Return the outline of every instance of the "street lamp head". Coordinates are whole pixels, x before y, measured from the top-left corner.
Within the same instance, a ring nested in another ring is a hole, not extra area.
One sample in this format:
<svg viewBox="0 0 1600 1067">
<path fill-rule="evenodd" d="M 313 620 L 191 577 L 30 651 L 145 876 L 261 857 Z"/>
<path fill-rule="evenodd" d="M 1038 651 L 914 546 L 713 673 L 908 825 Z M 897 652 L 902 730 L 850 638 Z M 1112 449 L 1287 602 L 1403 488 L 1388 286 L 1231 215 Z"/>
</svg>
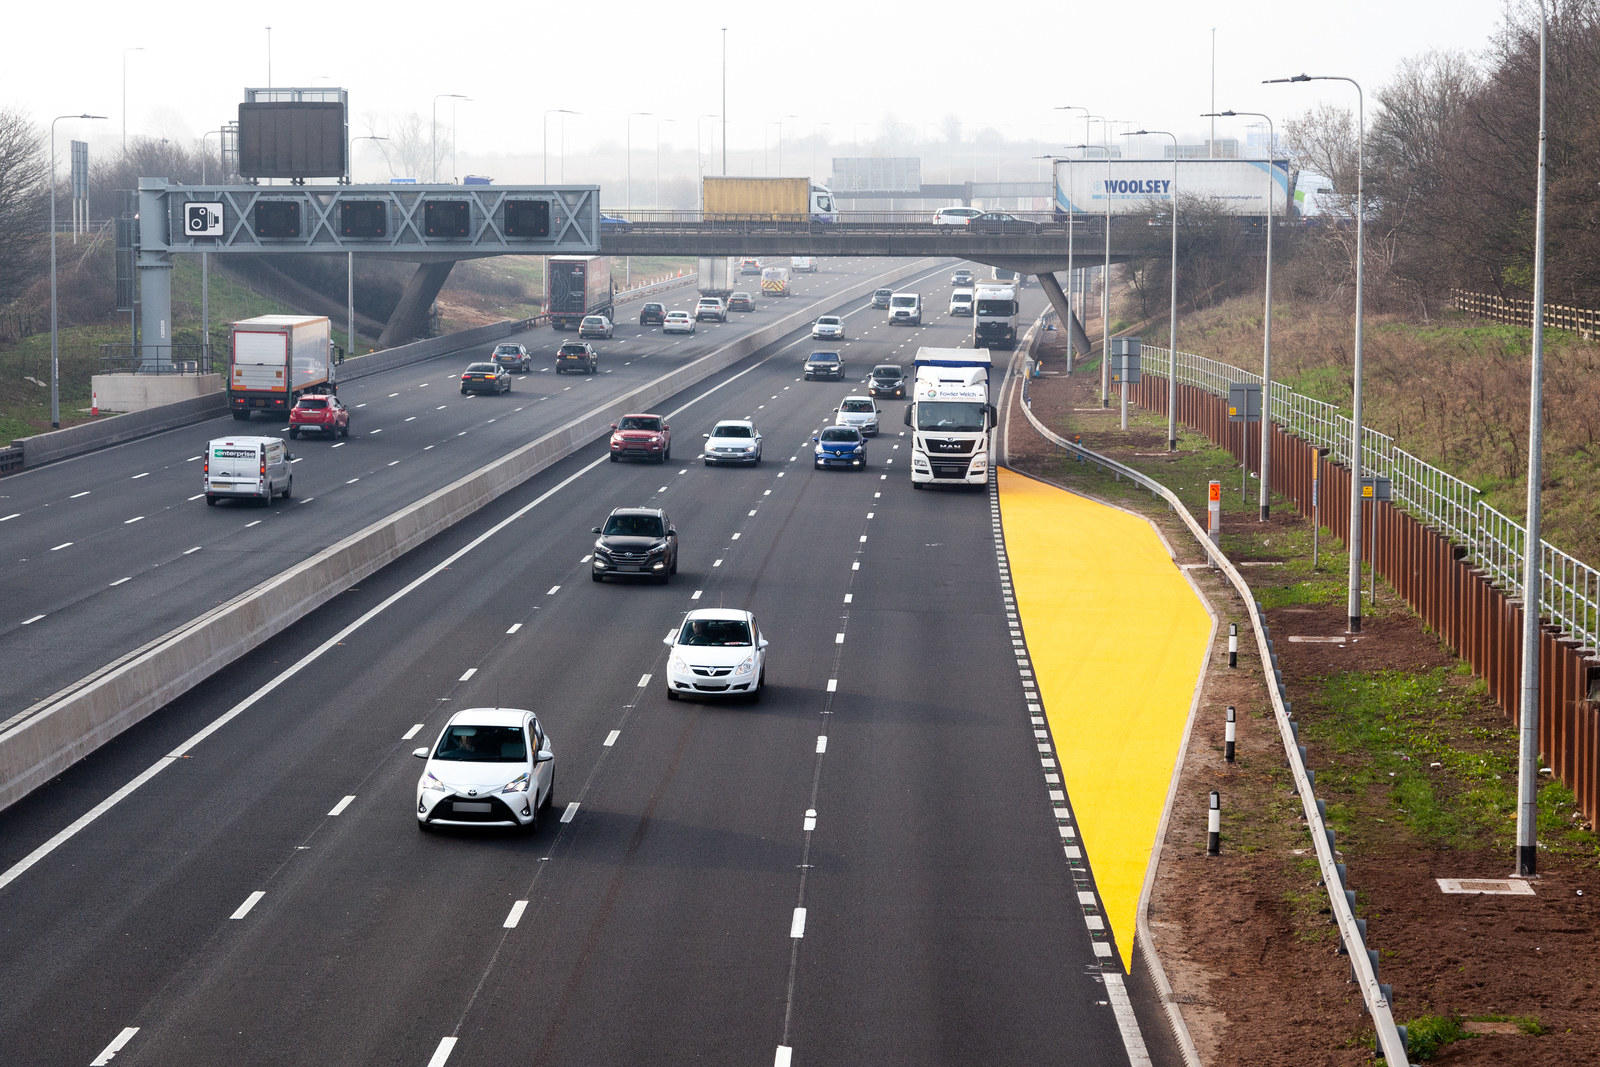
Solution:
<svg viewBox="0 0 1600 1067">
<path fill-rule="evenodd" d="M 1263 80 L 1263 84 L 1306 82 L 1319 79 L 1315 76 L 1311 76 L 1303 73 L 1295 76 L 1285 78 L 1267 79 Z"/>
<path fill-rule="evenodd" d="M 1236 117 L 1240 114 L 1230 109 L 1230 110 L 1208 113 L 1201 113 L 1200 117 Z"/>
</svg>

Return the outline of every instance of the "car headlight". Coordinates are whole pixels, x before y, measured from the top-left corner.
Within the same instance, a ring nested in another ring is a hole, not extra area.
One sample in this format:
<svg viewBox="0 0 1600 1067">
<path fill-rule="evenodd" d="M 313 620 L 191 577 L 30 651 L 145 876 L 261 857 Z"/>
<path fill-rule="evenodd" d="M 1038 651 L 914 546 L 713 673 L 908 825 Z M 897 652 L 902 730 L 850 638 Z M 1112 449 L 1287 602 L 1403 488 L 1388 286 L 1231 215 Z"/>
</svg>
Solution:
<svg viewBox="0 0 1600 1067">
<path fill-rule="evenodd" d="M 753 670 L 754 664 L 754 654 L 752 654 L 739 663 L 735 669 L 734 673 L 738 675 L 743 675 L 748 674 Z"/>
<path fill-rule="evenodd" d="M 503 793 L 524 793 L 528 792 L 531 782 L 531 777 L 526 771 L 515 779 L 503 786 L 499 791 Z"/>
<path fill-rule="evenodd" d="M 672 669 L 681 673 L 689 673 L 691 669 L 687 661 L 678 653 L 674 652 L 670 657 Z"/>
<path fill-rule="evenodd" d="M 452 788 L 442 781 L 430 771 L 424 774 L 422 782 L 422 787 L 425 791 L 452 792 Z"/>
</svg>

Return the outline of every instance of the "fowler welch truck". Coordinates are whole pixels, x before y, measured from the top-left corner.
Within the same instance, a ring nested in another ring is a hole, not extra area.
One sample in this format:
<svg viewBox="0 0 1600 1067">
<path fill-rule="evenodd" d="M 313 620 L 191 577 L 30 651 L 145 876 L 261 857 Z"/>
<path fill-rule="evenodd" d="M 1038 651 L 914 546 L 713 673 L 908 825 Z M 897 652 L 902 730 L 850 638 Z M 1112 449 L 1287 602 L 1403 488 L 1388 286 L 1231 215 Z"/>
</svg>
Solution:
<svg viewBox="0 0 1600 1067">
<path fill-rule="evenodd" d="M 614 318 L 614 289 L 611 258 L 603 256 L 551 256 L 548 260 L 545 310 L 555 330 L 575 329 L 586 315 L 603 315 L 610 320 Z"/>
<path fill-rule="evenodd" d="M 736 259 L 729 257 L 699 257 L 698 264 L 699 268 L 698 291 L 702 296 L 715 296 L 726 299 L 733 290 L 736 276 Z"/>
<path fill-rule="evenodd" d="M 988 385 L 991 362 L 989 349 L 920 348 L 915 356 L 912 401 L 906 408 L 905 423 L 912 428 L 911 479 L 916 490 L 929 485 L 986 485 L 989 473 L 989 432 L 995 423 L 995 409 L 989 401 Z"/>
<path fill-rule="evenodd" d="M 1170 206 L 1174 183 L 1174 167 L 1171 159 L 1139 160 L 1113 158 L 1110 162 L 1094 159 L 1057 160 L 1054 165 L 1054 212 L 1059 222 L 1071 215 L 1105 215 L 1109 201 L 1110 214 L 1140 214 L 1154 207 Z M 1268 214 L 1268 174 L 1271 178 L 1271 214 L 1282 216 L 1289 197 L 1288 162 L 1281 160 L 1196 159 L 1184 159 L 1177 162 L 1176 185 L 1179 197 L 1208 199 L 1230 214 L 1259 217 Z"/>
<path fill-rule="evenodd" d="M 831 193 L 826 187 L 812 183 L 809 178 L 707 177 L 703 178 L 703 218 L 707 221 L 762 221 L 804 223 L 815 222 L 836 223 L 838 216 Z"/>
<path fill-rule="evenodd" d="M 247 420 L 255 410 L 286 418 L 298 397 L 307 392 L 336 392 L 336 369 L 332 356 L 330 325 L 328 317 L 269 315 L 233 322 L 230 333 L 228 383 L 228 403 L 234 419 Z"/>
</svg>

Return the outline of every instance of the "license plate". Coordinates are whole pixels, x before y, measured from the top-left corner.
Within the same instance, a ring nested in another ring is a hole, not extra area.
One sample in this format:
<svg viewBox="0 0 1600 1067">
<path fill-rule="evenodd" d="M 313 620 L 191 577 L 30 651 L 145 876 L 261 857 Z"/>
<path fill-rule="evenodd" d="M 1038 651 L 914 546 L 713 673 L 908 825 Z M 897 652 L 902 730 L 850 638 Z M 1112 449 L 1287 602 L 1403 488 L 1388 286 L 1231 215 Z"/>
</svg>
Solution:
<svg viewBox="0 0 1600 1067">
<path fill-rule="evenodd" d="M 453 810 L 458 813 L 489 813 L 491 810 L 491 805 L 486 802 L 472 802 L 456 801 L 453 805 Z"/>
</svg>

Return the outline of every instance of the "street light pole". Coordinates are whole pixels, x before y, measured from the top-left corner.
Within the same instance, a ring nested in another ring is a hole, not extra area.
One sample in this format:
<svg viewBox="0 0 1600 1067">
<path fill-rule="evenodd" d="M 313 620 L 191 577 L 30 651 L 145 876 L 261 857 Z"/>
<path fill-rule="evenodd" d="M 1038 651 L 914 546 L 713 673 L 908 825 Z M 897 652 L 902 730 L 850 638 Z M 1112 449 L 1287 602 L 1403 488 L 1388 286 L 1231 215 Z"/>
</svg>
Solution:
<svg viewBox="0 0 1600 1067">
<path fill-rule="evenodd" d="M 548 172 L 548 118 L 550 114 L 572 114 L 577 113 L 567 109 L 557 109 L 553 108 L 544 110 L 542 123 L 543 131 L 543 146 L 542 150 L 543 162 L 543 180 L 546 185 L 549 181 Z"/>
<path fill-rule="evenodd" d="M 347 335 L 346 352 L 350 357 L 357 354 L 353 280 L 353 251 L 347 251 Z M 362 140 L 371 140 L 377 142 L 388 141 L 388 137 L 368 135 L 363 135 L 352 138 L 352 143 Z"/>
<path fill-rule="evenodd" d="M 1536 241 L 1533 296 L 1526 533 L 1524 551 L 1521 689 L 1519 708 L 1519 764 L 1517 834 L 1517 877 L 1533 878 L 1537 873 L 1537 807 L 1540 629 L 1542 602 L 1542 546 L 1541 523 L 1543 331 L 1545 284 L 1546 180 L 1547 131 L 1546 126 L 1547 9 L 1541 0 L 1539 115 L 1536 208 Z"/>
<path fill-rule="evenodd" d="M 452 100 L 451 125 L 452 175 L 452 185 L 458 181 L 457 170 L 459 139 L 457 132 L 456 107 L 459 100 L 473 100 L 468 96 L 460 96 Z"/>
<path fill-rule="evenodd" d="M 126 121 L 127 110 L 126 103 L 127 98 L 126 85 L 126 73 L 127 69 L 126 62 L 128 53 L 132 51 L 141 51 L 145 49 L 141 46 L 124 48 L 122 57 L 122 152 L 126 155 L 126 136 L 127 132 Z"/>
<path fill-rule="evenodd" d="M 1348 586 L 1348 633 L 1359 633 L 1361 624 L 1361 570 L 1362 536 L 1361 525 L 1363 438 L 1362 413 L 1363 301 L 1364 259 L 1364 94 L 1359 83 L 1345 76 L 1311 76 L 1303 74 L 1287 78 L 1265 80 L 1264 84 L 1321 80 L 1346 81 L 1357 89 L 1358 101 L 1356 232 L 1357 236 L 1356 255 L 1355 330 L 1353 360 L 1353 410 L 1350 451 L 1351 477 L 1351 493 L 1348 543 L 1350 552 Z"/>
<path fill-rule="evenodd" d="M 781 177 L 783 174 L 782 161 L 782 131 L 784 119 L 799 118 L 797 114 L 787 114 L 782 116 L 776 121 L 778 130 L 777 153 L 777 175 Z"/>
<path fill-rule="evenodd" d="M 208 252 L 201 251 L 202 279 L 202 354 L 206 363 L 206 371 L 209 372 L 210 363 L 209 358 L 210 336 L 209 329 L 209 293 Z M 201 158 L 202 166 L 202 186 L 207 184 L 206 178 L 208 158 L 205 142 L 209 136 L 216 135 L 220 138 L 224 131 L 220 129 L 203 133 Z"/>
<path fill-rule="evenodd" d="M 1262 373 L 1262 408 L 1260 458 L 1259 521 L 1268 522 L 1270 510 L 1271 425 L 1272 411 L 1271 345 L 1272 327 L 1272 257 L 1273 209 L 1272 200 L 1274 183 L 1273 154 L 1275 147 L 1275 128 L 1271 117 L 1263 113 L 1228 110 L 1200 117 L 1258 117 L 1265 120 L 1269 128 L 1269 138 L 1265 170 L 1267 194 L 1265 211 L 1266 247 L 1263 368 Z"/>
<path fill-rule="evenodd" d="M 727 140 L 726 136 L 727 116 L 727 36 L 727 26 L 721 28 L 722 34 L 722 113 L 721 117 L 722 155 L 722 165 L 721 172 L 722 176 L 727 176 Z"/>
<path fill-rule="evenodd" d="M 57 301 L 57 285 L 56 180 L 55 124 L 63 118 L 90 119 L 104 119 L 105 116 L 86 114 L 78 115 L 60 115 L 51 121 L 51 164 L 49 177 L 50 193 L 50 236 L 51 258 L 50 278 L 51 326 L 51 424 L 53 429 L 60 429 L 59 404 L 58 308 Z"/>
<path fill-rule="evenodd" d="M 459 97 L 463 94 L 449 93 L 435 95 L 432 104 L 430 148 L 430 184 L 437 184 L 437 100 L 446 98 Z"/>
<path fill-rule="evenodd" d="M 1171 196 L 1171 220 L 1172 230 L 1169 327 L 1168 421 L 1167 431 L 1169 452 L 1177 449 L 1176 408 L 1176 308 L 1177 286 L 1176 282 L 1178 229 L 1178 141 L 1175 134 L 1167 131 L 1140 130 L 1123 136 L 1156 135 L 1170 136 L 1173 144 L 1173 174 Z M 1125 398 L 1123 428 L 1126 429 Z"/>
<path fill-rule="evenodd" d="M 1073 305 L 1073 290 L 1075 286 L 1074 251 L 1075 210 L 1069 199 L 1067 215 L 1068 241 L 1068 278 L 1067 305 L 1070 312 Z M 1089 111 L 1085 107 L 1073 105 L 1062 105 L 1055 108 L 1057 110 L 1080 111 L 1084 113 L 1086 124 L 1085 142 L 1088 138 L 1088 125 Z M 1068 337 L 1069 359 L 1073 349 L 1072 324 L 1068 322 Z M 1072 187 L 1071 178 L 1071 157 L 1065 157 L 1068 167 L 1068 184 L 1069 198 Z M 1052 165 L 1052 184 L 1054 174 Z M 1081 320 L 1081 309 L 1079 313 Z"/>
</svg>

